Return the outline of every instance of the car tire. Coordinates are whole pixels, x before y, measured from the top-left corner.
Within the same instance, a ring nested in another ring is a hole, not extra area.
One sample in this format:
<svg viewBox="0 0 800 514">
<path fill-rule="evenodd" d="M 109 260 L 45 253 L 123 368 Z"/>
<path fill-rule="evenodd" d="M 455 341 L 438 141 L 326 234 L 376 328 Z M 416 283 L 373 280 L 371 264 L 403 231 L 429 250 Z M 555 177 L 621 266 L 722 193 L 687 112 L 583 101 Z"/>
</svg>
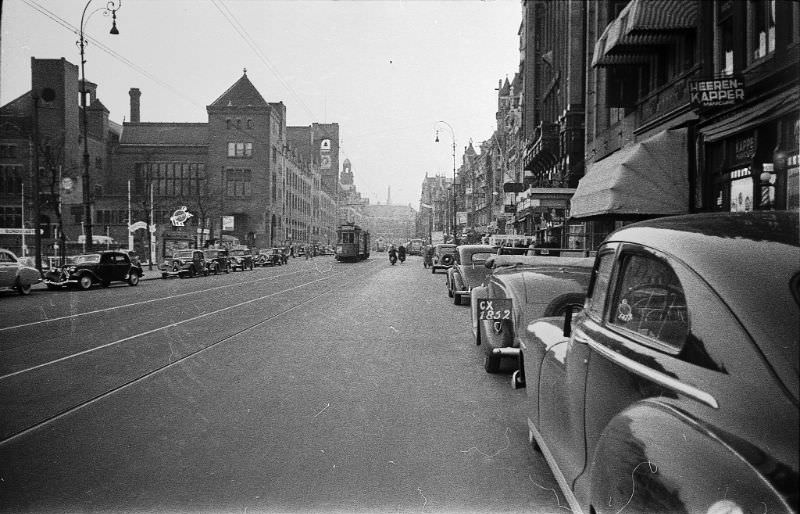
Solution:
<svg viewBox="0 0 800 514">
<path fill-rule="evenodd" d="M 475 342 L 476 346 L 478 346 L 482 344 L 482 332 L 483 322 L 480 320 L 478 320 L 477 325 L 477 329 L 475 335 Z"/>
<path fill-rule="evenodd" d="M 30 294 L 32 288 L 31 284 L 21 284 L 18 280 L 16 287 L 17 290 L 19 294 L 24 296 Z"/>
<path fill-rule="evenodd" d="M 225 273 L 227 274 L 231 273 L 229 272 L 231 271 L 230 266 L 226 266 L 225 269 Z"/>
<path fill-rule="evenodd" d="M 93 282 L 90 276 L 86 275 L 82 275 L 79 279 L 78 284 L 81 290 L 87 290 L 91 288 Z"/>
<path fill-rule="evenodd" d="M 453 292 L 452 296 L 454 305 L 461 305 L 461 295 L 454 292 Z"/>
<path fill-rule="evenodd" d="M 213 268 L 213 273 L 214 275 L 218 275 L 219 273 L 219 269 L 217 265 L 214 265 Z"/>
<path fill-rule="evenodd" d="M 168 274 L 166 273 L 162 273 L 161 276 L 162 279 L 166 279 L 168 278 Z"/>
<path fill-rule="evenodd" d="M 131 286 L 137 286 L 139 282 L 140 277 L 139 277 L 138 273 L 131 273 L 128 278 L 128 284 Z"/>
<path fill-rule="evenodd" d="M 191 278 L 195 277 L 196 273 L 197 273 L 195 268 L 194 266 L 190 266 L 189 271 L 189 277 Z"/>
</svg>

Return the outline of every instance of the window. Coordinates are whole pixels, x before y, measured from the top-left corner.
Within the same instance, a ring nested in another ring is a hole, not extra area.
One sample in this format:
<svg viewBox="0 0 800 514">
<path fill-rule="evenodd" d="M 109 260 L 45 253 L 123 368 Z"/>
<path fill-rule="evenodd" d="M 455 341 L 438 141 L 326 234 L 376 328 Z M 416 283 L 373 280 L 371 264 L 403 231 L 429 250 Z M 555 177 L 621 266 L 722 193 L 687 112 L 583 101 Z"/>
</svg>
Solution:
<svg viewBox="0 0 800 514">
<path fill-rule="evenodd" d="M 776 0 L 750 0 L 749 8 L 749 15 L 751 24 L 750 41 L 750 53 L 753 62 L 762 58 L 775 51 L 775 20 Z"/>
<path fill-rule="evenodd" d="M 672 268 L 664 261 L 650 254 L 630 253 L 621 257 L 620 276 L 611 306 L 608 312 L 608 320 L 611 325 L 630 331 L 662 344 L 672 351 L 678 351 L 682 348 L 688 333 L 688 319 L 685 299 L 682 287 Z"/>
<path fill-rule="evenodd" d="M 22 188 L 22 183 L 23 171 L 21 166 L 0 166 L 0 194 L 7 195 L 20 195 Z"/>
<path fill-rule="evenodd" d="M 15 207 L 11 206 L 7 207 L 0 206 L 0 227 L 10 228 L 21 227 L 22 223 L 22 211 L 21 207 Z"/>
<path fill-rule="evenodd" d="M 0 145 L 0 158 L 12 158 L 12 159 L 17 157 L 17 149 L 16 145 L 2 144 L 4 145 Z"/>
<path fill-rule="evenodd" d="M 207 193 L 206 188 L 205 166 L 203 163 L 160 162 L 156 163 L 135 163 L 136 174 L 134 184 L 137 194 L 146 194 L 148 179 L 153 186 L 153 194 L 157 196 L 195 196 Z"/>
<path fill-rule="evenodd" d="M 252 129 L 254 127 L 254 123 L 252 119 L 248 119 L 247 122 L 247 127 L 248 129 Z"/>
<path fill-rule="evenodd" d="M 614 250 L 599 253 L 592 278 L 592 282 L 587 295 L 587 311 L 596 318 L 602 319 L 603 309 L 608 288 L 614 259 Z"/>
<path fill-rule="evenodd" d="M 228 157 L 251 157 L 253 150 L 253 142 L 228 142 Z"/>
<path fill-rule="evenodd" d="M 247 169 L 228 169 L 226 172 L 226 197 L 243 198 L 250 197 L 252 192 L 252 183 L 251 185 L 252 175 L 251 170 Z"/>
</svg>

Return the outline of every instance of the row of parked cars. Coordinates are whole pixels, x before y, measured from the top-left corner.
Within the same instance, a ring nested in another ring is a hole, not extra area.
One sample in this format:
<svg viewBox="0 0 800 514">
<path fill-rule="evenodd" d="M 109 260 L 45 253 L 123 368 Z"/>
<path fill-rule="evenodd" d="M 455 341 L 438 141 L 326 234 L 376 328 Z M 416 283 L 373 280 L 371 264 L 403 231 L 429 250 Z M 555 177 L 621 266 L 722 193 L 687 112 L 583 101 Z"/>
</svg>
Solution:
<svg viewBox="0 0 800 514">
<path fill-rule="evenodd" d="M 186 249 L 176 250 L 171 257 L 167 258 L 160 267 L 162 278 L 176 277 L 193 277 L 199 275 L 226 273 L 237 271 L 252 270 L 256 267 L 267 266 L 279 266 L 288 263 L 288 252 L 281 248 L 262 249 L 255 253 L 245 247 L 228 249 L 216 248 L 202 250 L 196 249 Z"/>
<path fill-rule="evenodd" d="M 111 250 L 68 257 L 64 265 L 50 268 L 43 273 L 39 272 L 28 259 L 18 257 L 9 250 L 0 248 L 0 289 L 12 289 L 23 295 L 30 294 L 33 285 L 44 282 L 48 289 L 54 290 L 69 287 L 88 289 L 95 285 L 106 287 L 115 282 L 124 282 L 136 287 L 145 273 L 138 260 L 127 251 Z M 226 249 L 178 249 L 159 266 L 162 278 L 216 274 L 236 271 L 252 270 L 257 266 L 277 266 L 287 263 L 289 253 L 281 248 L 264 249 L 255 253 L 245 247 Z"/>
<path fill-rule="evenodd" d="M 797 512 L 800 469 L 798 452 L 800 391 L 798 346 L 800 339 L 800 225 L 798 212 L 700 214 L 663 218 L 628 225 L 608 236 L 593 257 L 566 255 L 498 255 L 500 249 L 485 245 L 459 245 L 445 284 L 455 304 L 470 304 L 474 343 L 482 347 L 486 372 L 510 372 L 512 387 L 527 390 L 519 405 L 528 427 L 530 444 L 543 454 L 574 512 Z"/>
</svg>

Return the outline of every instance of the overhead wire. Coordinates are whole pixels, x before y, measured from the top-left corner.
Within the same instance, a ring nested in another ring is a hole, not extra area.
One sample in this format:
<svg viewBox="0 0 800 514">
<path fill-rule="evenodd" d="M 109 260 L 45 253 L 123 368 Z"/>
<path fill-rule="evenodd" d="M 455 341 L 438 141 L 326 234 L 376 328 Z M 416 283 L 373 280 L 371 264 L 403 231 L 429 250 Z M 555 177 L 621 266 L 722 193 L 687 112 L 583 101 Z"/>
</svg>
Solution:
<svg viewBox="0 0 800 514">
<path fill-rule="evenodd" d="M 185 91 L 177 88 L 159 78 L 127 58 L 118 53 L 84 31 L 84 38 L 91 42 L 101 50 L 147 78 L 157 84 L 177 94 L 177 97 L 201 108 L 205 107 L 202 103 L 188 96 Z M 27 5 L 68 30 L 80 38 L 80 29 L 46 8 L 34 0 L 21 0 Z"/>
</svg>

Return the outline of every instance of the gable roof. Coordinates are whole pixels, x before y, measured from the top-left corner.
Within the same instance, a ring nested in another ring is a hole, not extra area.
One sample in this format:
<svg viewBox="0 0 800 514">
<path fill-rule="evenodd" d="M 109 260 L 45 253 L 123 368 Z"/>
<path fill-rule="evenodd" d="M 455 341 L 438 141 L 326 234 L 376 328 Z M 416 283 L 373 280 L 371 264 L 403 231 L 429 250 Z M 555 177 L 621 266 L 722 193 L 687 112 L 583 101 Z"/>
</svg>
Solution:
<svg viewBox="0 0 800 514">
<path fill-rule="evenodd" d="M 249 79 L 245 73 L 242 77 L 218 98 L 207 107 L 244 107 L 248 106 L 263 107 L 268 107 L 267 103 Z"/>
</svg>

